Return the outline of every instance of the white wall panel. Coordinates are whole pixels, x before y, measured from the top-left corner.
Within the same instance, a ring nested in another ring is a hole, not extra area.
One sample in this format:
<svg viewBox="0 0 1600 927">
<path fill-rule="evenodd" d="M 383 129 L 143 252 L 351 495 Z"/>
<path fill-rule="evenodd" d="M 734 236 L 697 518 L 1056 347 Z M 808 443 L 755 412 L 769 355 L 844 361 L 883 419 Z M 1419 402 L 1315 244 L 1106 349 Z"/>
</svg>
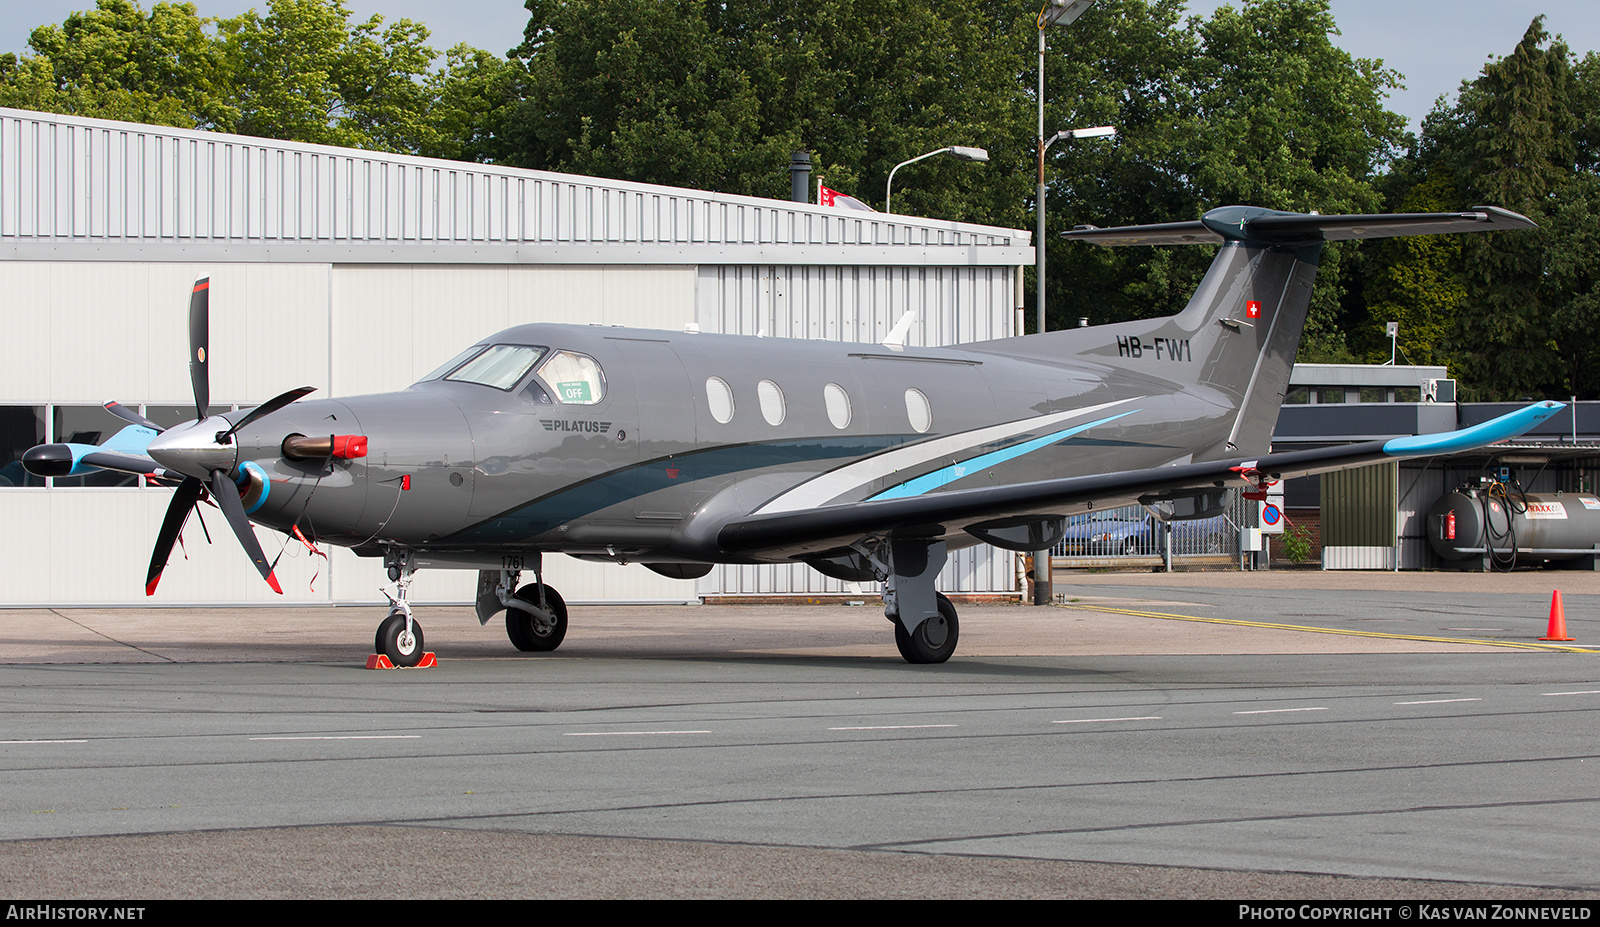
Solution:
<svg viewBox="0 0 1600 927">
<path fill-rule="evenodd" d="M 55 546 L 56 523 L 51 519 L 51 494 L 48 490 L 0 489 L 0 524 L 7 528 L 0 531 L 0 606 L 51 603 L 50 575 Z M 137 558 L 137 552 L 123 547 L 123 535 L 105 536 L 94 550 L 102 552 L 97 560 L 126 556 Z M 99 571 L 100 563 L 86 566 L 85 573 Z M 81 561 L 84 551 L 79 550 L 75 554 Z"/>
<path fill-rule="evenodd" d="M 52 328 L 50 340 L 56 351 L 50 357 L 50 398 L 62 402 L 102 402 L 114 396 L 135 397 L 121 401 L 137 401 L 150 393 L 149 365 L 159 359 L 150 356 L 151 307 L 149 301 L 147 269 L 100 264 L 88 266 L 54 265 L 48 306 L 16 306 L 20 312 L 46 312 Z M 180 328 L 186 327 L 188 293 L 193 280 L 173 297 L 179 304 L 172 321 Z M 186 348 L 170 358 L 175 366 L 186 365 Z"/>
<path fill-rule="evenodd" d="M 54 328 L 49 311 L 39 311 L 51 304 L 52 283 L 56 277 L 48 263 L 0 262 L 0 293 L 4 294 L 4 337 L 0 337 L 0 400 L 10 403 L 38 403 L 46 401 L 52 392 L 51 371 L 55 351 Z"/>
<path fill-rule="evenodd" d="M 258 402 L 295 385 L 327 386 L 327 266 L 304 265 L 0 262 L 0 286 L 7 295 L 8 336 L 0 341 L 0 398 L 7 402 L 99 403 L 114 397 L 123 403 L 192 401 L 187 364 L 187 322 L 190 294 L 196 277 L 212 276 L 212 393 L 218 402 Z"/>
</svg>

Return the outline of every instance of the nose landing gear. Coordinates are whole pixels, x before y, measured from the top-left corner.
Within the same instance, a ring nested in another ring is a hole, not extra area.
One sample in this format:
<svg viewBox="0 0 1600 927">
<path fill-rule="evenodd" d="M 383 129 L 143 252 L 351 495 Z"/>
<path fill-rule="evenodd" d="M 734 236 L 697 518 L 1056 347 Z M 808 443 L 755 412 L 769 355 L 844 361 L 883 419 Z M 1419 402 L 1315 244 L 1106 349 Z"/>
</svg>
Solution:
<svg viewBox="0 0 1600 927">
<path fill-rule="evenodd" d="M 414 667 L 423 662 L 425 655 L 423 630 L 414 618 L 407 600 L 409 586 L 416 569 L 414 554 L 410 550 L 396 551 L 391 550 L 385 556 L 389 579 L 395 583 L 396 590 L 394 596 L 384 591 L 392 606 L 389 614 L 380 624 L 375 635 L 374 652 L 385 657 L 394 667 Z"/>
</svg>

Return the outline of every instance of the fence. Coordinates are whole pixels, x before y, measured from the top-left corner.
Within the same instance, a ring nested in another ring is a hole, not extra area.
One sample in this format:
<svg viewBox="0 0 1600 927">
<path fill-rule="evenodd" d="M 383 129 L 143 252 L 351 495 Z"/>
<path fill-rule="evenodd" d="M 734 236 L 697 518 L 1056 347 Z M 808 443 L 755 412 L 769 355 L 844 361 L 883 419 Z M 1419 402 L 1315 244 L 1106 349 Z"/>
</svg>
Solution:
<svg viewBox="0 0 1600 927">
<path fill-rule="evenodd" d="M 1162 523 L 1141 506 L 1135 505 L 1092 512 L 1070 518 L 1065 538 L 1051 551 L 1054 558 L 1103 560 L 1108 559 L 1164 556 L 1168 536 L 1167 524 Z M 1227 504 L 1222 514 L 1210 518 L 1170 522 L 1172 550 L 1174 558 L 1190 556 L 1238 557 L 1241 528 L 1255 525 L 1256 502 L 1242 498 L 1236 491 L 1229 490 Z"/>
</svg>

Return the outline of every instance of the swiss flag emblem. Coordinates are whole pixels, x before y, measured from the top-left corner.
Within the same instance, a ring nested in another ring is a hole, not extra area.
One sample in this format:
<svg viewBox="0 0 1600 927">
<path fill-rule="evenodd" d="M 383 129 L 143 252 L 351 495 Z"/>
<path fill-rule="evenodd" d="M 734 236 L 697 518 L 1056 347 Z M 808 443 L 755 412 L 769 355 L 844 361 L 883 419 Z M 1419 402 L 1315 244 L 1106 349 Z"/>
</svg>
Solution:
<svg viewBox="0 0 1600 927">
<path fill-rule="evenodd" d="M 1248 300 L 1246 304 L 1246 311 L 1247 317 L 1252 319 L 1259 318 L 1261 314 L 1261 303 L 1257 300 Z"/>
</svg>

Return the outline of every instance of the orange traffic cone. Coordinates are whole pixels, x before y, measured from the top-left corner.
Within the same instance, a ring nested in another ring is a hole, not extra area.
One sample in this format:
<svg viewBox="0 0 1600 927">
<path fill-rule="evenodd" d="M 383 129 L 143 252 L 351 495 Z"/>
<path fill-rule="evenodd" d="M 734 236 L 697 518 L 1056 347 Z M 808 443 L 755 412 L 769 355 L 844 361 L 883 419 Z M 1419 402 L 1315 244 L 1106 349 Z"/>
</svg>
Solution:
<svg viewBox="0 0 1600 927">
<path fill-rule="evenodd" d="M 1564 612 L 1560 590 L 1553 590 L 1550 614 L 1547 632 L 1547 636 L 1541 637 L 1540 640 L 1547 641 L 1573 641 L 1574 639 L 1568 636 L 1565 627 Z"/>
</svg>

